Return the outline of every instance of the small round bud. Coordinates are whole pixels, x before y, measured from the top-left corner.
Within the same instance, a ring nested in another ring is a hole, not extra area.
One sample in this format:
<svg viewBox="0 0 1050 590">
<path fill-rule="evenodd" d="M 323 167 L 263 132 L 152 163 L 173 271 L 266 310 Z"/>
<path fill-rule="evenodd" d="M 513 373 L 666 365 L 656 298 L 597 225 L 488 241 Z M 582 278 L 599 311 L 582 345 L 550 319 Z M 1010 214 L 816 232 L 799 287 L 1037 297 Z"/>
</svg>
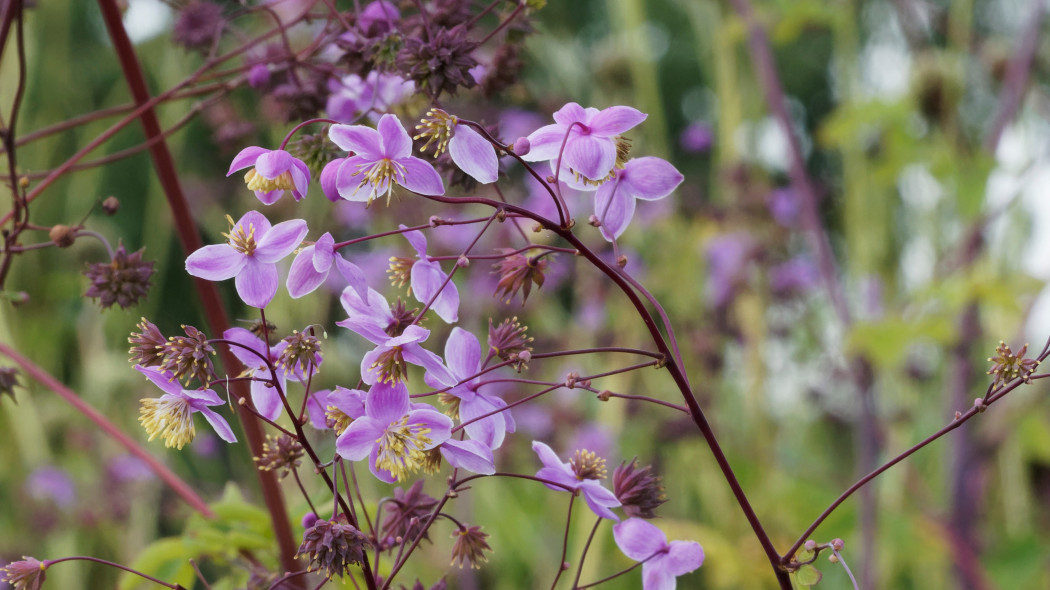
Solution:
<svg viewBox="0 0 1050 590">
<path fill-rule="evenodd" d="M 597 400 L 605 402 L 611 399 L 612 392 L 608 390 L 603 390 L 597 394 Z"/>
<path fill-rule="evenodd" d="M 465 268 L 470 266 L 470 262 L 468 257 L 464 255 L 460 255 L 457 261 L 457 266 Z"/>
<path fill-rule="evenodd" d="M 844 541 L 840 538 L 835 538 L 830 543 L 833 548 L 837 551 L 841 551 L 844 547 Z"/>
<path fill-rule="evenodd" d="M 315 513 L 311 512 L 307 512 L 301 519 L 301 523 L 304 529 L 307 529 L 313 526 L 317 521 L 318 517 Z"/>
<path fill-rule="evenodd" d="M 30 298 L 29 294 L 25 291 L 20 291 L 9 296 L 12 306 L 19 306 L 25 304 L 29 302 Z"/>
<path fill-rule="evenodd" d="M 66 248 L 72 245 L 76 238 L 76 229 L 72 227 L 60 224 L 53 226 L 49 232 L 49 237 L 54 244 L 61 248 Z"/>
<path fill-rule="evenodd" d="M 118 199 L 114 196 L 109 196 L 102 202 L 101 206 L 104 212 L 108 215 L 112 216 L 118 211 L 120 207 L 120 203 Z"/>
<path fill-rule="evenodd" d="M 19 186 L 24 189 L 28 187 L 30 183 L 30 180 L 28 176 L 23 176 L 19 178 Z"/>
<path fill-rule="evenodd" d="M 577 382 L 578 387 L 588 388 L 591 386 L 591 380 L 587 379 L 584 379 Z"/>
<path fill-rule="evenodd" d="M 546 181 L 550 184 L 554 184 L 555 182 L 555 178 L 553 175 L 549 175 L 546 177 Z"/>
<path fill-rule="evenodd" d="M 511 145 L 511 149 L 517 154 L 523 156 L 529 153 L 531 146 L 530 142 L 527 137 L 520 137 Z"/>
<path fill-rule="evenodd" d="M 247 402 L 246 399 L 247 398 L 242 397 L 237 399 L 237 404 L 243 406 L 245 406 Z"/>
<path fill-rule="evenodd" d="M 526 363 L 530 362 L 531 358 L 531 353 L 528 349 L 517 353 L 517 360 L 522 363 Z"/>
<path fill-rule="evenodd" d="M 828 561 L 832 563 L 838 563 L 839 559 L 837 555 L 833 554 L 828 557 Z"/>
<path fill-rule="evenodd" d="M 537 223 L 533 225 L 532 230 L 534 233 L 538 233 L 542 231 L 543 229 L 542 225 L 539 223 Z"/>
<path fill-rule="evenodd" d="M 806 551 L 813 551 L 817 548 L 817 544 L 814 540 L 810 539 L 805 542 L 803 546 Z"/>
<path fill-rule="evenodd" d="M 955 411 L 954 415 L 954 419 L 957 420 L 961 419 L 962 417 L 962 412 L 958 411 Z"/>
<path fill-rule="evenodd" d="M 429 218 L 428 222 L 431 227 L 437 227 L 443 225 L 444 221 L 441 217 L 434 215 Z"/>
<path fill-rule="evenodd" d="M 627 264 L 628 263 L 628 259 L 625 255 L 621 255 L 617 257 L 617 264 L 620 268 L 624 268 Z"/>
<path fill-rule="evenodd" d="M 974 407 L 980 412 L 984 412 L 987 407 L 983 398 L 976 398 L 973 403 Z"/>
<path fill-rule="evenodd" d="M 588 224 L 594 227 L 600 227 L 602 224 L 596 215 L 593 214 L 588 217 Z"/>
</svg>

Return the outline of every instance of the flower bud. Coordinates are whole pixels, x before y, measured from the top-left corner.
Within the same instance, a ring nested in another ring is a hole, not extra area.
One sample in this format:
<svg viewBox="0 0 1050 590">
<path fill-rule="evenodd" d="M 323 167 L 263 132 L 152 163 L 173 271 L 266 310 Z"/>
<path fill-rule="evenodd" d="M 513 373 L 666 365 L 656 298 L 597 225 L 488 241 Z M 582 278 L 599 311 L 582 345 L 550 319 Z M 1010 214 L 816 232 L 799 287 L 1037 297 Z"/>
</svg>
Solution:
<svg viewBox="0 0 1050 590">
<path fill-rule="evenodd" d="M 76 238 L 76 228 L 60 224 L 53 226 L 49 232 L 49 237 L 54 244 L 61 248 L 66 248 L 72 245 Z"/>
<path fill-rule="evenodd" d="M 114 196 L 110 196 L 103 200 L 101 205 L 103 210 L 106 214 L 111 216 L 117 213 L 118 209 L 119 211 L 120 204 L 119 200 Z"/>
<path fill-rule="evenodd" d="M 520 137 L 516 140 L 515 140 L 511 146 L 513 152 L 521 156 L 523 156 L 529 153 L 531 148 L 531 144 L 527 137 Z"/>
</svg>

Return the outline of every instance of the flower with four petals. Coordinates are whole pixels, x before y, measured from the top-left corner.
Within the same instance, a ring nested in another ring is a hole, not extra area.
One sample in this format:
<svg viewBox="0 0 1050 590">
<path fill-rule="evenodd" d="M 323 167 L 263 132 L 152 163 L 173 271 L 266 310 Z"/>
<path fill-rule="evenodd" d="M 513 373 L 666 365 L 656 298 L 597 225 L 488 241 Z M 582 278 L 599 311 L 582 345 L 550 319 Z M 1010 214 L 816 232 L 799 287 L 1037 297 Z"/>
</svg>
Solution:
<svg viewBox="0 0 1050 590">
<path fill-rule="evenodd" d="M 245 175 L 245 182 L 263 204 L 271 205 L 281 198 L 286 191 L 291 191 L 295 200 L 300 201 L 307 195 L 310 179 L 310 173 L 307 165 L 284 150 L 270 150 L 256 146 L 251 146 L 242 150 L 233 160 L 227 174 L 228 177 L 238 170 L 253 166 Z"/>
</svg>

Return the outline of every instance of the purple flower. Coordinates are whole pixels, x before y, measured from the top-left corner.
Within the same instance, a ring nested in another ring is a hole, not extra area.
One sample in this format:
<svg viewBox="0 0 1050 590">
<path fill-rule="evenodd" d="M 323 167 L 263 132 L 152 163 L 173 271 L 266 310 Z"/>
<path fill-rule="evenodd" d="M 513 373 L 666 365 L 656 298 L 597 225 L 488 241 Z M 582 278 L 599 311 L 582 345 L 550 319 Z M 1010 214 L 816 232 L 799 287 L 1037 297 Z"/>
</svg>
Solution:
<svg viewBox="0 0 1050 590">
<path fill-rule="evenodd" d="M 678 540 L 668 543 L 666 536 L 659 528 L 647 521 L 640 518 L 631 518 L 613 526 L 615 541 L 624 554 L 635 561 L 642 562 L 642 574 L 643 590 L 674 590 L 676 586 L 676 577 L 693 571 L 701 566 L 704 560 L 704 553 L 700 544 L 694 541 L 682 541 Z"/>
<path fill-rule="evenodd" d="M 376 129 L 358 125 L 333 125 L 329 131 L 329 137 L 340 148 L 356 154 L 344 160 L 338 169 L 336 183 L 338 192 L 343 199 L 369 203 L 374 199 L 385 195 L 389 201 L 394 185 L 399 185 L 423 195 L 441 195 L 445 191 L 440 177 L 431 164 L 412 155 L 412 140 L 395 115 L 386 114 L 381 118 Z"/>
<path fill-rule="evenodd" d="M 474 473 L 489 475 L 495 473 L 494 458 L 491 448 L 482 441 L 478 440 L 472 440 L 462 441 L 450 438 L 440 446 L 440 454 L 452 467 L 465 469 Z"/>
<path fill-rule="evenodd" d="M 286 283 L 290 295 L 294 298 L 299 298 L 313 291 L 325 281 L 334 263 L 344 278 L 361 296 L 365 296 L 366 279 L 362 270 L 334 252 L 334 238 L 327 232 L 314 244 L 303 248 L 292 262 Z"/>
<path fill-rule="evenodd" d="M 278 360 L 288 343 L 282 340 L 269 349 L 264 342 L 247 329 L 237 327 L 226 330 L 223 334 L 223 338 L 237 343 L 242 346 L 229 346 L 230 350 L 246 368 L 245 374 L 253 377 L 250 388 L 253 405 L 259 414 L 273 421 L 282 413 L 283 405 L 277 388 L 266 383 L 274 378 L 269 369 L 269 365 L 274 365 L 276 376 L 276 385 L 287 394 L 286 383 L 288 379 L 299 380 L 297 376 L 279 364 Z"/>
<path fill-rule="evenodd" d="M 775 221 L 780 225 L 787 228 L 794 228 L 798 223 L 801 211 L 801 204 L 795 191 L 789 187 L 775 189 L 770 192 L 767 198 L 767 204 L 771 214 Z"/>
<path fill-rule="evenodd" d="M 498 175 L 498 159 L 494 146 L 478 132 L 468 125 L 460 124 L 458 118 L 440 109 L 434 108 L 427 112 L 427 117 L 421 120 L 421 124 L 415 127 L 421 132 L 414 139 L 428 138 L 423 150 L 435 144 L 435 157 L 447 149 L 452 160 L 460 169 L 480 183 L 485 184 L 496 182 Z"/>
<path fill-rule="evenodd" d="M 249 189 L 254 191 L 256 196 L 263 204 L 270 205 L 277 201 L 287 190 L 291 191 L 296 202 L 302 200 L 307 194 L 310 178 L 309 168 L 305 163 L 283 150 L 269 150 L 255 145 L 243 149 L 233 160 L 227 176 L 246 167 L 255 166 L 245 174 L 245 181 Z"/>
<path fill-rule="evenodd" d="M 549 446 L 539 441 L 533 441 L 532 448 L 538 455 L 544 466 L 536 473 L 536 477 L 561 485 L 546 484 L 550 489 L 563 490 L 567 488 L 580 491 L 591 510 L 600 517 L 615 520 L 620 520 L 610 509 L 622 505 L 613 493 L 602 486 L 599 480 L 605 476 L 605 460 L 587 451 L 577 450 L 570 462 L 562 462 Z"/>
<path fill-rule="evenodd" d="M 664 160 L 654 157 L 644 157 L 629 160 L 622 169 L 614 169 L 612 179 L 602 184 L 595 194 L 595 215 L 601 222 L 601 234 L 610 241 L 620 236 L 627 227 L 633 217 L 636 199 L 649 200 L 662 199 L 672 192 L 682 181 L 684 177 L 674 166 Z"/>
<path fill-rule="evenodd" d="M 506 402 L 497 397 L 484 394 L 479 389 L 482 380 L 477 375 L 483 367 L 480 342 L 471 332 L 455 327 L 446 342 L 445 357 L 448 368 L 453 378 L 451 382 L 437 382 L 432 378 L 427 382 L 430 386 L 439 389 L 449 387 L 448 394 L 458 399 L 460 421 L 467 422 L 478 417 L 506 407 Z M 507 432 L 514 432 L 515 424 L 508 410 L 468 424 L 464 428 L 470 438 L 484 443 L 489 449 L 495 449 L 501 446 Z"/>
<path fill-rule="evenodd" d="M 341 301 L 350 318 L 336 323 L 359 334 L 378 346 L 363 356 L 361 363 L 361 378 L 369 386 L 377 381 L 402 381 L 407 375 L 406 362 L 422 367 L 441 383 L 453 379 L 439 356 L 421 347 L 420 343 L 429 337 L 430 331 L 414 324 L 404 325 L 404 314 L 395 315 L 386 301 L 378 292 L 368 288 L 366 300 L 361 298 L 355 290 L 347 287 L 341 297 Z"/>
<path fill-rule="evenodd" d="M 377 0 L 365 6 L 357 16 L 357 25 L 359 29 L 370 36 L 383 33 L 390 29 L 393 25 L 400 17 L 400 13 L 395 4 L 386 0 Z"/>
<path fill-rule="evenodd" d="M 410 273 L 410 281 L 412 292 L 419 302 L 425 304 L 436 296 L 431 306 L 435 313 L 447 323 L 452 323 L 458 321 L 459 295 L 456 285 L 449 279 L 445 285 L 448 276 L 441 268 L 439 262 L 428 260 L 426 238 L 421 231 L 415 230 L 403 234 L 416 251 L 419 259 L 412 265 Z M 405 225 L 399 225 L 400 229 L 406 229 Z"/>
<path fill-rule="evenodd" d="M 817 266 L 805 257 L 795 257 L 770 269 L 770 288 L 774 293 L 783 295 L 796 294 L 802 294 L 814 288 L 820 280 L 820 274 Z"/>
<path fill-rule="evenodd" d="M 175 447 L 181 450 L 185 444 L 191 441 L 196 433 L 192 418 L 193 413 L 200 412 L 220 437 L 227 442 L 233 443 L 237 440 L 226 420 L 208 407 L 226 403 L 210 389 L 184 390 L 171 374 L 154 368 L 145 368 L 136 364 L 136 369 L 166 393 L 158 399 L 141 399 L 140 421 L 149 435 L 150 442 L 159 435 L 164 438 L 166 447 Z"/>
<path fill-rule="evenodd" d="M 404 100 L 414 92 L 414 83 L 395 75 L 387 74 L 374 70 L 364 78 L 356 74 L 351 74 L 340 79 L 331 79 L 327 86 L 332 93 L 328 99 L 326 109 L 329 117 L 343 123 L 352 123 L 363 113 L 385 112 Z M 376 115 L 374 120 L 379 120 Z"/>
<path fill-rule="evenodd" d="M 705 253 L 708 264 L 708 276 L 707 289 L 708 297 L 715 306 L 720 307 L 726 305 L 745 274 L 745 268 L 754 248 L 754 241 L 746 232 L 736 232 L 720 235 L 714 238 L 707 244 Z"/>
<path fill-rule="evenodd" d="M 271 75 L 268 64 L 263 63 L 256 63 L 250 67 L 248 74 L 248 82 L 251 87 L 258 90 L 263 89 L 270 81 Z"/>
<path fill-rule="evenodd" d="M 561 159 L 562 166 L 592 182 L 598 182 L 605 178 L 613 168 L 617 157 L 616 136 L 632 128 L 646 119 L 647 115 L 633 108 L 624 106 L 614 106 L 600 111 L 594 108 L 585 109 L 576 103 L 568 103 L 553 115 L 556 123 L 542 127 L 528 136 L 531 151 L 522 158 L 528 161 L 552 161 L 552 170 L 557 170 L 556 163 L 564 140 L 565 146 Z"/>
<path fill-rule="evenodd" d="M 445 442 L 451 437 L 452 419 L 423 404 L 411 405 L 407 388 L 404 383 L 380 383 L 371 386 L 365 402 L 365 415 L 354 420 L 343 434 L 337 439 L 336 448 L 339 455 L 348 460 L 355 461 L 368 457 L 370 470 L 380 480 L 389 483 L 403 481 L 406 477 L 422 468 L 426 457 L 425 452 Z"/>
<path fill-rule="evenodd" d="M 279 284 L 276 262 L 288 255 L 300 244 L 308 229 L 305 221 L 296 219 L 283 222 L 274 226 L 262 215 L 255 211 L 248 211 L 235 223 L 227 216 L 232 228 L 226 236 L 228 243 L 206 246 L 191 254 L 186 261 L 186 269 L 189 274 L 206 280 L 217 281 L 235 278 L 235 284 L 238 294 L 247 305 L 264 309 L 276 294 Z"/>
</svg>

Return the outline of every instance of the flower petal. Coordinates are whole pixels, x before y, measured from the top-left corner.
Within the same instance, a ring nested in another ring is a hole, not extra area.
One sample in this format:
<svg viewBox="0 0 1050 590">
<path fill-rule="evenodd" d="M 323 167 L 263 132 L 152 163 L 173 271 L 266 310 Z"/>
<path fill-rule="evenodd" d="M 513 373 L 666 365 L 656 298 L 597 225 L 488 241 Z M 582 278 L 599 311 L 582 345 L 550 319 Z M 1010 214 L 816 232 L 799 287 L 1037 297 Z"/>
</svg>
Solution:
<svg viewBox="0 0 1050 590">
<path fill-rule="evenodd" d="M 207 408 L 199 409 L 200 412 L 212 427 L 218 436 L 229 443 L 236 443 L 237 439 L 227 421 L 220 415 L 214 411 Z"/>
<path fill-rule="evenodd" d="M 335 261 L 337 268 L 342 276 L 348 283 L 350 288 L 362 299 L 367 297 L 367 280 L 362 270 L 356 265 L 346 260 L 341 255 L 335 254 Z"/>
<path fill-rule="evenodd" d="M 235 279 L 235 286 L 238 294 L 244 303 L 252 307 L 263 309 L 272 301 L 278 290 L 279 280 L 276 264 L 260 262 L 252 257 L 246 257 L 246 262 L 244 267 Z"/>
<path fill-rule="evenodd" d="M 379 131 L 363 125 L 350 125 L 334 124 L 329 129 L 329 138 L 340 148 L 366 158 L 372 161 L 383 158 Z"/>
<path fill-rule="evenodd" d="M 293 219 L 275 225 L 258 239 L 254 255 L 257 260 L 263 263 L 275 263 L 294 251 L 300 244 L 308 232 L 308 228 L 305 220 Z"/>
<path fill-rule="evenodd" d="M 414 409 L 407 414 L 407 424 L 420 428 L 430 430 L 426 437 L 430 440 L 420 448 L 424 450 L 428 450 L 438 446 L 445 442 L 450 438 L 453 425 L 452 419 L 429 406 L 423 405 L 427 407 L 423 409 Z"/>
<path fill-rule="evenodd" d="M 282 150 L 273 150 L 258 156 L 255 167 L 256 173 L 268 179 L 274 179 L 292 168 L 292 164 L 293 158 L 289 152 Z"/>
<path fill-rule="evenodd" d="M 443 195 L 445 191 L 441 178 L 431 164 L 417 157 L 408 156 L 395 161 L 406 168 L 404 178 L 399 178 L 397 182 L 409 190 L 424 195 L 434 196 Z"/>
<path fill-rule="evenodd" d="M 613 520 L 619 521 L 619 517 L 612 512 L 609 508 L 621 506 L 621 502 L 617 499 L 613 492 L 603 487 L 598 480 L 584 480 L 580 486 L 583 493 L 584 499 L 593 512 L 599 516 Z"/>
<path fill-rule="evenodd" d="M 594 180 L 599 180 L 605 177 L 612 169 L 616 159 L 616 148 L 611 140 L 598 138 L 593 135 L 582 135 L 573 138 L 567 143 L 562 163 L 588 178 Z"/>
<path fill-rule="evenodd" d="M 385 425 L 366 416 L 354 420 L 349 426 L 338 438 L 336 442 L 336 450 L 339 455 L 350 461 L 358 461 L 368 456 L 373 451 L 377 439 L 381 437 L 385 430 Z"/>
<path fill-rule="evenodd" d="M 331 391 L 326 389 L 312 392 L 307 400 L 307 409 L 310 425 L 317 430 L 324 430 L 328 429 L 326 413 L 327 406 L 332 405 L 329 400 Z"/>
<path fill-rule="evenodd" d="M 440 448 L 441 455 L 454 467 L 461 468 L 474 473 L 488 475 L 495 473 L 494 460 L 492 452 L 487 446 L 476 440 L 462 441 L 450 439 L 445 441 Z"/>
<path fill-rule="evenodd" d="M 293 158 L 293 168 L 290 170 L 294 185 L 293 196 L 296 201 L 300 201 L 308 194 L 310 179 L 311 178 L 309 168 L 305 163 L 297 159 Z"/>
<path fill-rule="evenodd" d="M 247 257 L 227 244 L 218 244 L 205 246 L 191 254 L 186 260 L 186 270 L 190 275 L 211 281 L 220 281 L 232 278 L 240 272 L 247 262 Z"/>
<path fill-rule="evenodd" d="M 348 389 L 338 385 L 335 390 L 330 393 L 327 400 L 326 405 L 334 406 L 349 417 L 355 419 L 366 415 L 365 406 L 365 401 L 367 397 L 367 393 L 361 390 L 353 389 Z"/>
<path fill-rule="evenodd" d="M 413 294 L 419 302 L 425 304 L 436 296 L 431 306 L 435 313 L 447 323 L 455 323 L 458 319 L 459 297 L 457 286 L 448 277 L 438 263 L 419 260 L 413 265 L 411 275 L 411 285 Z"/>
<path fill-rule="evenodd" d="M 635 199 L 628 193 L 623 183 L 618 180 L 613 180 L 605 183 L 597 190 L 595 197 L 595 215 L 601 222 L 600 230 L 603 236 L 610 241 L 620 236 L 628 226 L 633 216 L 636 205 Z"/>
<path fill-rule="evenodd" d="M 377 187 L 365 181 L 362 171 L 366 171 L 375 163 L 376 159 L 371 159 L 358 155 L 346 159 L 338 169 L 336 176 L 336 188 L 340 197 L 346 200 L 357 202 L 368 202 L 377 194 L 382 194 L 386 189 L 386 181 Z"/>
<path fill-rule="evenodd" d="M 549 468 L 553 467 L 560 468 L 564 467 L 563 463 L 550 447 L 545 443 L 537 441 L 533 441 L 532 448 L 537 454 L 543 465 Z"/>
<path fill-rule="evenodd" d="M 488 184 L 496 181 L 498 177 L 498 159 L 493 145 L 474 129 L 466 125 L 456 125 L 455 133 L 448 145 L 448 151 L 454 163 L 464 172 L 482 184 Z"/>
<path fill-rule="evenodd" d="M 253 404 L 257 412 L 261 415 L 270 420 L 276 420 L 281 414 L 283 409 L 283 405 L 279 394 L 277 388 L 268 386 L 265 382 L 253 380 L 250 389 Z M 283 389 L 284 383 L 279 375 L 278 380 Z M 270 378 L 270 375 L 260 376 L 263 378 Z"/>
<path fill-rule="evenodd" d="M 643 590 L 676 590 L 676 577 L 664 568 L 662 556 L 658 556 L 643 564 L 642 569 L 642 582 Z"/>
<path fill-rule="evenodd" d="M 445 351 L 445 358 L 449 368 L 459 381 L 463 381 L 472 376 L 477 372 L 481 359 L 481 349 L 479 341 L 475 335 L 459 327 L 454 327 L 446 342 Z"/>
<path fill-rule="evenodd" d="M 238 170 L 255 165 L 257 159 L 262 155 L 270 151 L 264 148 L 256 146 L 249 146 L 240 151 L 233 160 L 227 174 L 228 177 Z"/>
<path fill-rule="evenodd" d="M 530 134 L 527 138 L 530 143 L 530 149 L 528 153 L 522 156 L 523 160 L 532 162 L 552 160 L 556 159 L 560 151 L 567 132 L 567 127 L 557 124 L 553 124 L 542 127 Z"/>
<path fill-rule="evenodd" d="M 663 560 L 663 563 L 668 572 L 675 576 L 679 576 L 691 572 L 698 568 L 703 564 L 705 557 L 704 551 L 699 543 L 695 541 L 674 540 L 670 544 L 670 548 Z"/>
<path fill-rule="evenodd" d="M 454 382 L 455 377 L 450 373 L 438 355 L 430 351 L 423 348 L 417 344 L 411 344 L 403 348 L 402 353 L 405 360 L 411 363 L 424 368 L 432 381 L 435 379 L 439 382 Z"/>
<path fill-rule="evenodd" d="M 573 101 L 565 105 L 553 114 L 554 120 L 560 125 L 566 128 L 574 122 L 587 123 L 587 113 L 583 107 Z"/>
<path fill-rule="evenodd" d="M 637 198 L 645 200 L 655 200 L 664 198 L 668 195 L 684 180 L 684 176 L 670 163 L 657 157 L 644 157 L 629 160 L 620 174 L 622 184 L 626 184 L 630 194 Z"/>
<path fill-rule="evenodd" d="M 397 477 L 391 472 L 385 469 L 377 467 L 376 463 L 378 456 L 378 446 L 375 446 L 369 454 L 369 468 L 373 475 L 378 479 L 386 483 L 394 483 L 397 481 Z"/>
<path fill-rule="evenodd" d="M 210 389 L 194 389 L 192 390 L 182 390 L 180 393 L 181 396 L 189 401 L 192 408 L 197 411 L 200 411 L 208 406 L 223 405 L 225 402 L 220 396 Z"/>
<path fill-rule="evenodd" d="M 410 243 L 416 252 L 418 257 L 424 260 L 427 260 L 427 241 L 425 236 L 422 231 L 416 230 L 412 230 L 402 234 Z M 408 228 L 403 224 L 399 224 L 399 229 L 403 230 Z"/>
<path fill-rule="evenodd" d="M 236 327 L 225 330 L 222 338 L 238 343 L 242 346 L 229 346 L 230 350 L 234 355 L 246 368 L 259 369 L 266 366 L 266 358 L 268 358 L 266 347 L 262 340 L 245 328 Z"/>
<path fill-rule="evenodd" d="M 348 158 L 343 158 L 331 161 L 323 168 L 319 178 L 323 193 L 328 200 L 332 202 L 337 202 L 341 199 L 337 185 L 338 171 Z"/>
<path fill-rule="evenodd" d="M 470 438 L 482 442 L 492 449 L 498 448 L 502 445 L 506 432 L 506 412 L 494 414 L 481 420 L 467 424 L 464 428 Z M 460 420 L 465 423 L 478 417 L 506 407 L 506 403 L 501 399 L 477 394 L 470 400 L 463 400 L 460 404 Z"/>
<path fill-rule="evenodd" d="M 286 281 L 286 286 L 291 297 L 297 299 L 313 291 L 324 282 L 328 274 L 327 269 L 324 273 L 317 271 L 313 262 L 315 246 L 308 246 L 301 251 L 292 262 Z"/>
<path fill-rule="evenodd" d="M 167 371 L 163 371 L 156 367 L 144 367 L 140 365 L 135 365 L 134 369 L 140 372 L 150 381 L 166 393 L 178 396 L 181 396 L 182 388 L 181 384 L 175 379 L 173 374 Z"/>
<path fill-rule="evenodd" d="M 270 231 L 272 225 L 265 216 L 257 211 L 251 210 L 243 214 L 241 218 L 235 223 L 234 229 L 243 231 L 246 235 L 250 235 L 254 229 L 256 239 Z"/>
<path fill-rule="evenodd" d="M 327 273 L 332 265 L 335 254 L 333 249 L 334 243 L 334 239 L 328 231 L 316 241 L 313 256 L 313 266 L 319 272 L 323 272 Z"/>
<path fill-rule="evenodd" d="M 375 384 L 369 389 L 365 402 L 366 415 L 382 423 L 387 424 L 399 419 L 409 413 L 410 409 L 409 393 L 407 387 L 403 382 L 391 383 L 380 382 Z"/>
<path fill-rule="evenodd" d="M 647 115 L 634 108 L 625 106 L 614 106 L 602 110 L 589 121 L 589 125 L 592 134 L 604 137 L 612 137 L 620 134 L 634 127 L 646 119 Z"/>
<path fill-rule="evenodd" d="M 397 160 L 411 156 L 412 140 L 399 119 L 394 114 L 385 114 L 380 119 L 377 126 L 380 141 L 382 157 Z"/>
<path fill-rule="evenodd" d="M 641 518 L 629 518 L 613 526 L 614 538 L 618 547 L 628 557 L 636 561 L 642 561 L 649 558 L 654 554 L 664 550 L 667 546 L 666 535 L 656 526 Z"/>
</svg>

